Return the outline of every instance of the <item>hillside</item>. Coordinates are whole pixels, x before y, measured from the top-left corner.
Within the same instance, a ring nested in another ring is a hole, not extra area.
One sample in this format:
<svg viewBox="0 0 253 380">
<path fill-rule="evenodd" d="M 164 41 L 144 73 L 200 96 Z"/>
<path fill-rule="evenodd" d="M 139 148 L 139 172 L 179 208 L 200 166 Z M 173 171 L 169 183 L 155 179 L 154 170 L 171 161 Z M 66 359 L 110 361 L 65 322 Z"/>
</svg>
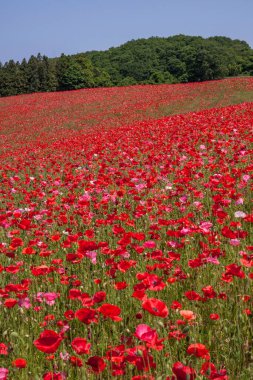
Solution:
<svg viewBox="0 0 253 380">
<path fill-rule="evenodd" d="M 130 41 L 116 48 L 112 48 L 104 52 L 89 52 L 88 55 L 96 67 L 106 69 L 114 83 L 131 84 L 149 81 L 153 83 L 189 82 L 202 81 L 215 79 L 243 74 L 253 74 L 253 51 L 245 41 L 233 40 L 229 38 L 219 36 L 207 38 L 179 35 L 166 38 L 154 37 L 147 39 L 141 39 Z"/>
<path fill-rule="evenodd" d="M 179 35 L 166 38 L 155 37 L 130 41 L 118 47 L 114 47 L 104 51 L 94 51 L 67 56 L 63 54 L 57 58 L 49 58 L 40 54 L 31 57 L 27 62 L 24 58 L 21 63 L 12 60 L 0 66 L 0 96 L 7 96 L 28 93 L 100 87 L 122 86 L 140 84 L 178 83 L 195 82 L 218 79 L 232 76 L 253 75 L 253 51 L 246 42 L 218 36 L 207 38 Z"/>
<path fill-rule="evenodd" d="M 253 167 L 252 163 L 253 137 L 253 78 L 234 78 L 201 83 L 104 88 L 17 96 L 0 99 L 0 276 L 0 349 L 1 359 L 0 378 L 4 380 L 53 380 L 109 380 L 113 379 L 150 380 L 239 380 L 252 379 L 253 315 L 252 293 L 253 267 L 252 211 Z"/>
<path fill-rule="evenodd" d="M 155 119 L 170 115 L 198 111 L 209 108 L 216 108 L 240 103 L 253 101 L 253 78 L 233 78 L 221 80 L 187 84 L 134 86 L 91 89 L 49 93 L 31 94 L 5 98 L 0 99 L 0 151 L 4 157 L 8 156 L 12 157 L 13 149 L 18 148 L 22 150 L 37 141 L 41 144 L 50 135 L 53 140 L 64 138 L 66 134 L 73 135 L 90 130 L 115 127 L 123 125 L 132 125 L 138 121 Z"/>
</svg>

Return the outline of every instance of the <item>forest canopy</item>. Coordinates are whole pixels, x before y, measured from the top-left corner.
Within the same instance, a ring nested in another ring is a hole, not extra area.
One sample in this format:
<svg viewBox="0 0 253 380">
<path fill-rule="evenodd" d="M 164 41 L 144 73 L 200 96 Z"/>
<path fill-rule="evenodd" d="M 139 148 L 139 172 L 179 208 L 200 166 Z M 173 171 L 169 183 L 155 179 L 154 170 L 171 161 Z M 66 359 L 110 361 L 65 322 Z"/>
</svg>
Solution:
<svg viewBox="0 0 253 380">
<path fill-rule="evenodd" d="M 20 62 L 12 60 L 0 65 L 0 96 L 6 96 L 39 92 L 59 91 L 86 88 L 120 86 L 139 84 L 180 83 L 211 80 L 234 76 L 253 75 L 253 50 L 245 41 L 235 40 L 220 36 L 206 38 L 181 35 L 177 35 L 168 38 L 154 37 L 143 39 L 132 40 L 118 47 L 114 47 L 104 51 L 93 51 L 72 55 L 63 54 L 56 58 L 49 58 L 44 55 L 31 56 L 28 60 L 24 59 Z"/>
</svg>

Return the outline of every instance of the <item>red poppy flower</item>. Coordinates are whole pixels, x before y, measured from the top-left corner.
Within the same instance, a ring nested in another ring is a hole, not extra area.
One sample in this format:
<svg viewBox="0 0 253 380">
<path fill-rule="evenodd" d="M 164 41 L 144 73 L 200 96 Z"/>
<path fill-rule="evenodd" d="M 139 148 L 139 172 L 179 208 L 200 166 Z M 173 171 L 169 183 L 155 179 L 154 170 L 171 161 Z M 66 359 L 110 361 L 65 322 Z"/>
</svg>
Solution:
<svg viewBox="0 0 253 380">
<path fill-rule="evenodd" d="M 8 308 L 12 308 L 17 304 L 17 300 L 12 298 L 9 298 L 4 301 L 4 306 Z"/>
<path fill-rule="evenodd" d="M 200 373 L 200 374 L 205 376 L 209 378 L 210 376 L 211 374 L 211 376 L 216 373 L 216 368 L 214 364 L 208 361 L 204 363 L 203 364 L 201 368 Z"/>
<path fill-rule="evenodd" d="M 59 372 L 48 372 L 43 375 L 43 380 L 64 380 L 66 379 L 65 375 Z"/>
<path fill-rule="evenodd" d="M 189 355 L 193 355 L 197 357 L 200 357 L 204 359 L 209 360 L 210 358 L 210 354 L 207 348 L 203 344 L 199 343 L 197 343 L 189 345 L 187 352 Z"/>
<path fill-rule="evenodd" d="M 149 298 L 142 303 L 142 308 L 152 314 L 159 317 L 166 318 L 168 315 L 169 314 L 168 309 L 165 303 L 158 299 L 154 298 Z"/>
<path fill-rule="evenodd" d="M 82 367 L 83 365 L 83 363 L 81 359 L 75 356 L 71 356 L 69 360 L 72 365 L 76 367 Z"/>
<path fill-rule="evenodd" d="M 83 254 L 79 253 L 70 253 L 66 255 L 66 259 L 68 262 L 72 262 L 73 264 L 77 264 L 81 262 L 82 261 L 84 257 Z"/>
<path fill-rule="evenodd" d="M 27 365 L 27 361 L 25 359 L 21 358 L 18 358 L 13 361 L 12 362 L 12 366 L 18 368 L 25 368 Z"/>
<path fill-rule="evenodd" d="M 175 362 L 172 369 L 173 372 L 176 376 L 176 380 L 192 380 L 196 379 L 196 371 L 192 368 L 188 366 L 183 365 L 181 362 Z"/>
<path fill-rule="evenodd" d="M 8 355 L 8 349 L 7 345 L 3 344 L 5 343 L 0 343 L 0 355 Z"/>
<path fill-rule="evenodd" d="M 88 325 L 92 323 L 92 322 L 97 323 L 98 321 L 97 311 L 89 308 L 83 308 L 76 311 L 75 316 L 77 318 L 82 322 Z"/>
<path fill-rule="evenodd" d="M 126 345 L 122 344 L 121 345 L 114 347 L 106 352 L 106 359 L 110 361 L 112 362 L 110 363 L 115 363 L 119 365 L 124 363 L 125 355 L 124 357 L 125 350 L 125 346 Z"/>
<path fill-rule="evenodd" d="M 75 337 L 71 343 L 71 345 L 73 349 L 76 353 L 80 355 L 85 354 L 89 354 L 90 349 L 91 345 L 90 343 L 87 343 L 86 339 L 78 337 Z"/>
<path fill-rule="evenodd" d="M 138 370 L 139 371 L 143 371 L 147 372 L 151 370 L 152 368 L 156 368 L 156 364 L 154 361 L 153 357 L 149 352 L 144 346 L 136 346 L 136 347 L 128 349 L 127 352 L 128 354 L 126 358 L 126 361 L 130 363 L 135 365 Z"/>
<path fill-rule="evenodd" d="M 45 353 L 54 353 L 58 348 L 63 338 L 57 333 L 55 331 L 51 330 L 44 330 L 40 335 L 38 339 L 33 342 L 33 343 L 37 349 Z"/>
<path fill-rule="evenodd" d="M 106 367 L 106 364 L 102 357 L 96 356 L 92 356 L 94 357 L 90 357 L 86 363 L 86 364 L 90 366 L 93 372 L 98 373 L 103 372 Z"/>
<path fill-rule="evenodd" d="M 98 244 L 97 246 L 96 242 L 92 241 L 91 241 L 82 240 L 78 241 L 78 247 L 79 245 L 78 252 L 83 253 L 87 251 L 92 251 L 98 249 Z"/>
<path fill-rule="evenodd" d="M 81 294 L 81 290 L 72 288 L 73 289 L 70 289 L 68 297 L 73 300 L 74 299 L 78 299 L 80 298 L 82 293 Z"/>
<path fill-rule="evenodd" d="M 67 320 L 71 320 L 74 319 L 75 315 L 74 311 L 70 309 L 71 310 L 66 310 L 64 314 L 64 316 Z"/>
<path fill-rule="evenodd" d="M 11 245 L 9 246 L 13 249 L 14 249 L 23 245 L 23 240 L 20 238 L 13 238 L 11 241 Z"/>
<path fill-rule="evenodd" d="M 199 301 L 201 300 L 201 296 L 197 293 L 194 291 L 188 291 L 184 293 L 187 298 L 192 301 Z"/>
<path fill-rule="evenodd" d="M 220 318 L 219 314 L 213 313 L 214 314 L 210 314 L 210 319 L 215 320 L 219 320 Z"/>
<path fill-rule="evenodd" d="M 202 292 L 204 293 L 204 296 L 211 299 L 216 297 L 217 295 L 217 293 L 216 293 L 211 285 L 209 285 L 207 286 L 202 288 Z"/>
<path fill-rule="evenodd" d="M 22 254 L 27 255 L 31 255 L 36 254 L 36 251 L 31 247 L 27 247 L 22 250 Z"/>
<path fill-rule="evenodd" d="M 19 272 L 20 271 L 20 267 L 16 265 L 10 265 L 6 267 L 5 266 L 5 271 L 8 273 L 15 274 Z"/>
<path fill-rule="evenodd" d="M 106 292 L 102 291 L 98 291 L 100 292 L 96 292 L 93 297 L 94 304 L 95 303 L 99 303 L 104 301 L 106 297 Z"/>
<path fill-rule="evenodd" d="M 125 289 L 128 285 L 125 281 L 121 282 L 118 282 L 114 284 L 114 288 L 117 290 L 121 290 Z"/>
<path fill-rule="evenodd" d="M 231 276 L 235 276 L 241 278 L 245 278 L 245 273 L 241 270 L 241 266 L 236 265 L 238 264 L 232 263 L 225 267 L 226 269 L 226 273 L 224 274 Z"/>
<path fill-rule="evenodd" d="M 100 313 L 104 315 L 104 317 L 109 318 L 115 321 L 120 321 L 123 319 L 118 315 L 121 313 L 121 309 L 117 306 L 110 304 L 103 304 L 102 306 L 97 309 Z"/>
</svg>

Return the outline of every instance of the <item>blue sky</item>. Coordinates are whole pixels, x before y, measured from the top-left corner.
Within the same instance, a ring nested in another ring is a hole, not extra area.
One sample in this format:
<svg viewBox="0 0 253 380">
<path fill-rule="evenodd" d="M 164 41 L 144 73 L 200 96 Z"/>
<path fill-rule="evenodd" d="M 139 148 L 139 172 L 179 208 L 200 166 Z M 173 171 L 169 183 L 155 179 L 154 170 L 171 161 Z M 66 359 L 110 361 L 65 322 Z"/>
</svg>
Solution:
<svg viewBox="0 0 253 380">
<path fill-rule="evenodd" d="M 253 48 L 253 0 L 128 0 L 124 1 L 118 0 L 0 0 L 0 61 L 4 62 L 10 59 L 19 60 L 39 52 L 50 57 L 59 56 L 62 52 L 69 54 L 91 50 L 104 50 L 110 47 L 119 45 L 129 40 L 143 37 L 160 36 L 169 36 L 177 34 L 200 35 L 204 37 L 222 35 L 247 41 Z"/>
</svg>

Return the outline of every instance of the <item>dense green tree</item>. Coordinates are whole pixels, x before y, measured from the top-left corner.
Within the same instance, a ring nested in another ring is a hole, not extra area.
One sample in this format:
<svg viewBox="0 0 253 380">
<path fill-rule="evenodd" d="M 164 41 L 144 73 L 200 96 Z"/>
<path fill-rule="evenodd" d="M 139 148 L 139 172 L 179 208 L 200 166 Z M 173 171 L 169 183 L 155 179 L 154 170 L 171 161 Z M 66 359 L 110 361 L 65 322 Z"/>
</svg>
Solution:
<svg viewBox="0 0 253 380">
<path fill-rule="evenodd" d="M 19 94 L 26 93 L 28 93 L 28 85 L 29 87 L 28 78 L 28 64 L 26 60 L 27 59 L 23 59 L 20 65 L 19 70 L 20 68 L 19 76 L 19 80 L 20 84 L 19 89 Z"/>
<path fill-rule="evenodd" d="M 214 55 L 213 53 L 202 47 L 200 47 L 195 50 L 194 55 L 194 62 L 191 62 L 191 66 L 188 69 L 188 76 L 190 81 L 202 81 L 223 78 L 223 69 L 222 64 L 218 56 Z"/>
<path fill-rule="evenodd" d="M 187 74 L 186 63 L 182 61 L 175 56 L 169 56 L 167 62 L 167 70 L 173 75 L 177 78 L 181 78 L 183 75 Z"/>
<path fill-rule="evenodd" d="M 66 54 L 61 54 L 61 56 L 57 59 L 56 64 L 56 69 L 57 85 L 57 89 L 60 90 L 65 90 L 65 86 L 63 78 L 65 73 L 69 66 L 70 57 L 65 55 Z"/>
<path fill-rule="evenodd" d="M 94 75 L 95 87 L 109 87 L 113 85 L 113 84 L 110 77 L 109 73 L 105 70 L 100 68 L 94 67 L 93 71 Z"/>
<path fill-rule="evenodd" d="M 134 78 L 132 77 L 126 76 L 128 77 L 123 78 L 118 84 L 118 86 L 129 86 L 138 84 Z"/>
<path fill-rule="evenodd" d="M 55 68 L 55 63 L 51 60 L 50 62 L 49 58 L 44 55 L 39 61 L 38 71 L 40 86 L 40 91 L 46 92 L 49 91 L 55 91 L 57 88 L 57 82 Z"/>
<path fill-rule="evenodd" d="M 47 91 L 56 91 L 58 86 L 58 83 L 56 73 L 56 60 L 50 59 L 44 56 L 44 60 L 46 61 L 47 71 Z"/>
<path fill-rule="evenodd" d="M 25 79 L 21 70 L 19 62 L 15 63 L 12 59 L 9 62 L 4 65 L 0 71 L 0 92 L 2 96 L 6 96 L 15 95 L 23 93 L 24 89 L 24 85 Z"/>
<path fill-rule="evenodd" d="M 39 69 L 40 55 L 38 55 L 39 59 L 36 57 L 32 55 L 28 61 L 27 69 L 28 87 L 28 92 L 36 92 L 40 91 L 40 82 Z"/>
<path fill-rule="evenodd" d="M 88 87 L 95 87 L 95 77 L 94 73 L 93 66 L 90 59 L 85 56 L 80 54 L 76 56 L 68 56 L 62 55 L 59 60 L 57 64 L 57 74 L 59 89 L 62 90 L 67 90 L 78 89 Z"/>
</svg>

